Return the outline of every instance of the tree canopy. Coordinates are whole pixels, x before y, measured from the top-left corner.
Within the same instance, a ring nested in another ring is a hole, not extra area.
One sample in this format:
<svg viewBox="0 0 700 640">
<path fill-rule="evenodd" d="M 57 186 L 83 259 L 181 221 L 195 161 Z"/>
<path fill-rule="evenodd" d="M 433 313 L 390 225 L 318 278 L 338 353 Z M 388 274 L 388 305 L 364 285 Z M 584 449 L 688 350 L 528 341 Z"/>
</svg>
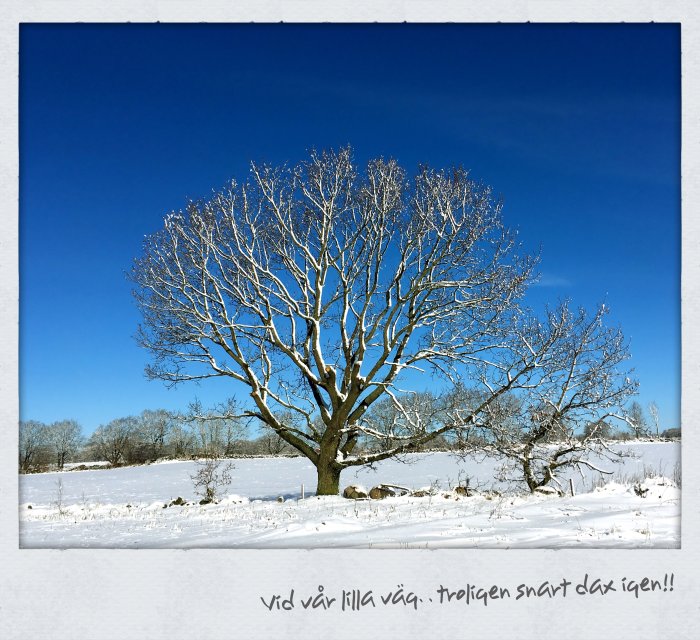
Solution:
<svg viewBox="0 0 700 640">
<path fill-rule="evenodd" d="M 574 381 L 566 372 L 573 366 L 579 391 L 593 387 L 584 372 L 589 371 L 603 397 L 567 404 L 568 415 L 605 408 L 632 391 L 634 385 L 621 383 L 616 367 L 627 355 L 620 332 L 599 333 L 599 342 L 587 342 L 587 352 L 577 352 L 566 329 L 583 331 L 584 321 L 562 304 L 541 322 L 519 304 L 534 275 L 537 257 L 519 253 L 514 234 L 502 225 L 502 203 L 462 168 L 436 170 L 422 166 L 411 180 L 394 160 L 372 159 L 362 172 L 353 163 L 350 149 L 317 153 L 292 168 L 252 164 L 250 178 L 241 184 L 233 181 L 209 199 L 190 203 L 184 211 L 167 214 L 162 229 L 146 239 L 142 256 L 136 260 L 132 275 L 142 316 L 138 339 L 154 356 L 146 374 L 171 384 L 214 377 L 229 377 L 246 387 L 251 401 L 240 401 L 237 417 L 256 419 L 313 462 L 318 471 L 318 494 L 337 494 L 340 472 L 346 467 L 371 463 L 412 450 L 438 436 L 482 425 L 505 395 L 549 387 L 537 398 L 550 422 L 561 408 L 552 398 L 551 388 L 571 388 Z M 468 411 L 447 394 L 441 398 L 441 420 L 425 420 L 426 403 L 401 384 L 429 374 L 474 390 Z M 359 441 L 374 443 L 357 452 Z M 603 314 L 595 314 L 595 327 Z"/>
</svg>

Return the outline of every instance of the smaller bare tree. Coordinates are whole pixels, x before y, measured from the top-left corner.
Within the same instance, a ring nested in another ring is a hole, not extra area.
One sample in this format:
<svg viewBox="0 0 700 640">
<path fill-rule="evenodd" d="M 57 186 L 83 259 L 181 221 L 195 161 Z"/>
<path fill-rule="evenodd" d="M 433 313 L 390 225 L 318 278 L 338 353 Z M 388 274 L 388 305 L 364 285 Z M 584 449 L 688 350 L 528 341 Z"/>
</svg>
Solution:
<svg viewBox="0 0 700 640">
<path fill-rule="evenodd" d="M 660 423 L 659 414 L 659 410 L 658 405 L 653 400 L 648 406 L 649 414 L 651 417 L 655 430 L 656 438 L 659 439 L 659 421 Z"/>
<path fill-rule="evenodd" d="M 482 452 L 505 460 L 506 465 L 532 492 L 553 482 L 557 485 L 557 475 L 564 469 L 590 469 L 603 473 L 610 473 L 596 466 L 595 457 L 617 459 L 621 455 L 609 446 L 604 437 L 604 426 L 610 421 L 628 422 L 629 418 L 620 407 L 636 392 L 638 384 L 620 367 L 629 357 L 628 347 L 620 330 L 605 327 L 603 320 L 608 311 L 603 304 L 591 318 L 583 309 L 571 311 L 565 303 L 553 311 L 549 311 L 544 322 L 526 321 L 527 330 L 519 329 L 509 343 L 509 350 L 524 346 L 524 352 L 539 352 L 543 354 L 528 371 L 527 378 L 518 391 L 504 394 L 487 404 L 476 414 L 471 406 L 465 409 L 470 421 L 464 421 L 479 437 L 468 442 L 466 450 Z M 511 375 L 494 360 L 488 366 L 484 366 L 481 381 L 488 391 L 493 385 L 492 376 Z M 593 423 L 599 428 L 588 428 Z"/>
<path fill-rule="evenodd" d="M 204 456 L 196 461 L 197 471 L 190 478 L 194 484 L 194 493 L 201 497 L 199 504 L 207 504 L 217 501 L 220 497 L 222 492 L 226 490 L 231 483 L 231 472 L 233 468 L 233 462 L 222 460 L 220 449 L 213 447 L 204 451 Z"/>
<path fill-rule="evenodd" d="M 242 439 L 246 431 L 246 426 L 239 415 L 240 411 L 233 399 L 229 399 L 226 403 L 221 404 L 208 411 L 203 409 L 201 403 L 197 400 L 190 404 L 189 411 L 183 418 L 192 428 L 193 440 L 200 454 L 206 457 L 214 453 L 219 457 L 231 456 L 234 452 L 236 444 Z"/>
<path fill-rule="evenodd" d="M 174 424 L 169 433 L 167 440 L 168 453 L 176 458 L 182 458 L 190 456 L 194 451 L 194 437 L 190 430 L 178 420 Z"/>
<path fill-rule="evenodd" d="M 204 458 L 197 461 L 197 470 L 191 477 L 194 487 L 195 494 L 201 497 L 200 504 L 208 504 L 214 502 L 220 498 L 221 494 L 231 483 L 231 472 L 235 466 L 230 462 L 226 462 L 217 456 L 215 452 L 209 452 Z"/>
<path fill-rule="evenodd" d="M 414 441 L 445 426 L 445 420 L 450 416 L 446 411 L 446 400 L 449 396 L 438 396 L 429 391 L 391 393 L 383 399 L 377 401 L 363 417 L 361 425 L 368 447 L 376 451 L 399 447 L 408 442 Z M 425 445 L 421 443 L 407 449 L 411 451 L 418 451 Z M 436 440 L 441 437 L 437 436 L 429 441 Z"/>
<path fill-rule="evenodd" d="M 634 438 L 638 439 L 648 435 L 649 426 L 642 406 L 637 400 L 631 403 L 627 416 L 627 422 L 633 433 Z"/>
<path fill-rule="evenodd" d="M 263 426 L 263 434 L 258 441 L 263 453 L 273 456 L 277 456 L 295 451 L 274 431 L 267 427 Z"/>
<path fill-rule="evenodd" d="M 107 461 L 113 466 L 117 466 L 125 462 L 129 447 L 138 425 L 137 419 L 133 417 L 117 418 L 104 426 L 100 426 L 93 434 L 90 439 L 89 444 L 99 458 Z"/>
<path fill-rule="evenodd" d="M 610 423 L 603 420 L 597 420 L 586 425 L 582 434 L 584 438 L 589 438 L 593 437 L 606 440 L 609 440 L 613 438 L 615 434 L 614 429 Z"/>
<path fill-rule="evenodd" d="M 59 470 L 63 469 L 66 461 L 78 450 L 82 442 L 81 429 L 78 423 L 73 420 L 64 420 L 53 423 L 47 428 L 46 433 L 47 441 L 53 452 L 55 461 Z"/>
<path fill-rule="evenodd" d="M 45 451 L 47 442 L 47 426 L 43 423 L 32 420 L 27 421 L 21 421 L 19 424 L 19 468 L 22 473 L 26 473 L 36 467 L 43 452 Z"/>
<path fill-rule="evenodd" d="M 68 513 L 65 507 L 64 500 L 64 489 L 62 480 L 59 476 L 59 478 L 56 482 L 56 498 L 54 502 L 59 516 L 62 517 Z"/>
<path fill-rule="evenodd" d="M 223 461 L 223 457 L 232 453 L 233 443 L 240 439 L 245 431 L 245 427 L 237 415 L 239 411 L 234 400 L 230 399 L 209 411 L 203 410 L 201 403 L 197 400 L 190 404 L 188 413 L 181 418 L 190 424 L 193 432 L 193 439 L 197 447 L 200 458 L 196 461 L 197 471 L 190 477 L 194 485 L 195 494 L 201 497 L 200 504 L 208 504 L 219 499 L 220 495 L 231 484 L 231 472 L 234 467 L 231 462 Z"/>
<path fill-rule="evenodd" d="M 167 438 L 173 426 L 173 415 L 166 410 L 160 409 L 158 410 L 147 410 L 143 411 L 140 417 L 138 432 L 139 438 L 143 443 L 147 452 L 148 459 L 155 461 L 162 455 L 165 448 Z"/>
</svg>

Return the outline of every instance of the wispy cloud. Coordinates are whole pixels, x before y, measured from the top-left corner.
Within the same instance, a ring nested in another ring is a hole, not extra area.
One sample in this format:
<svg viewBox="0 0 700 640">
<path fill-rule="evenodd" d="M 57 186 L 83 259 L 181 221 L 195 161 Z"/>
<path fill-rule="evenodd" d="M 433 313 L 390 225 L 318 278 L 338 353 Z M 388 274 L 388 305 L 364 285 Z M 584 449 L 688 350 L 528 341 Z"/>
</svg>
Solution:
<svg viewBox="0 0 700 640">
<path fill-rule="evenodd" d="M 554 275 L 543 274 L 539 278 L 532 286 L 536 287 L 559 288 L 567 288 L 572 286 L 573 284 L 570 280 L 564 277 Z"/>
</svg>

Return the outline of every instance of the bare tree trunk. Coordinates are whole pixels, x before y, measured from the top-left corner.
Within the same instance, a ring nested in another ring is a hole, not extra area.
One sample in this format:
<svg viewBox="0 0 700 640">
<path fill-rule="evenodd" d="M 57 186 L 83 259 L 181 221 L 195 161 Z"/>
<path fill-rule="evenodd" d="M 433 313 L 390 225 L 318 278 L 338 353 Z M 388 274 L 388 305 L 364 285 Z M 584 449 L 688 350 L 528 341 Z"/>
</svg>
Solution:
<svg viewBox="0 0 700 640">
<path fill-rule="evenodd" d="M 526 456 L 523 460 L 522 464 L 523 470 L 523 475 L 527 484 L 528 488 L 531 493 L 534 493 L 535 491 L 540 485 L 535 476 L 531 463 L 529 456 Z"/>
<path fill-rule="evenodd" d="M 324 461 L 322 457 L 317 464 L 317 486 L 316 495 L 339 495 L 340 476 L 342 468 L 332 461 Z"/>
</svg>

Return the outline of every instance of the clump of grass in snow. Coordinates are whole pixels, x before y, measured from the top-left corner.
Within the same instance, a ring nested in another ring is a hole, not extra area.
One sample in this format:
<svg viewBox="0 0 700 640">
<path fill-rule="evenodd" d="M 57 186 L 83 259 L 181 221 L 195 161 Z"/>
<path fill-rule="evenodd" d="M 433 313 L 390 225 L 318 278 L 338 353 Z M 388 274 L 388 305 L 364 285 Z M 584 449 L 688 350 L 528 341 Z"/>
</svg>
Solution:
<svg viewBox="0 0 700 640">
<path fill-rule="evenodd" d="M 677 461 L 674 466 L 672 475 L 672 479 L 676 486 L 680 489 L 682 486 L 681 462 Z"/>
<path fill-rule="evenodd" d="M 591 479 L 591 490 L 604 487 L 607 483 L 614 482 L 623 485 L 633 486 L 642 484 L 646 479 L 662 477 L 669 478 L 679 488 L 681 488 L 681 467 L 680 462 L 676 462 L 671 473 L 667 472 L 666 465 L 660 462 L 657 469 L 651 465 L 646 464 L 639 470 L 635 472 L 617 472 L 611 478 L 599 475 Z"/>
</svg>

